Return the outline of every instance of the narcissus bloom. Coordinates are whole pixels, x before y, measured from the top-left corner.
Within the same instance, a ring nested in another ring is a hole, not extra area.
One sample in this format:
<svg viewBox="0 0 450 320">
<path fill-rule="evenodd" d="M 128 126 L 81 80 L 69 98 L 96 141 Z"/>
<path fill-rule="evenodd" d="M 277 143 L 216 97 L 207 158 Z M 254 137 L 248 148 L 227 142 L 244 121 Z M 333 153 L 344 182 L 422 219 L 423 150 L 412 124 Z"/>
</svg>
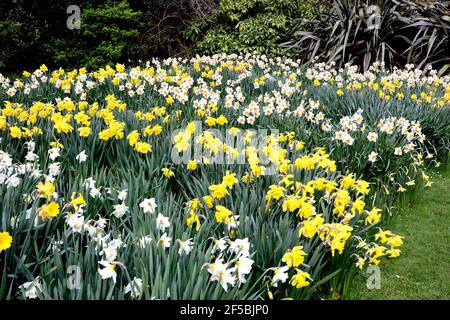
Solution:
<svg viewBox="0 0 450 320">
<path fill-rule="evenodd" d="M 137 142 L 134 146 L 134 147 L 137 152 L 145 154 L 152 151 L 152 148 L 150 144 L 143 142 Z"/>
<path fill-rule="evenodd" d="M 178 251 L 179 255 L 182 255 L 183 253 L 183 252 L 187 255 L 191 252 L 193 248 L 193 244 L 192 239 L 188 239 L 184 241 L 183 241 L 179 239 L 176 241 L 178 242 L 180 247 Z"/>
<path fill-rule="evenodd" d="M 163 168 L 161 169 L 164 176 L 165 177 L 168 179 L 174 176 L 175 175 L 173 171 L 171 169 L 167 168 Z"/>
<path fill-rule="evenodd" d="M 378 138 L 378 134 L 374 132 L 369 132 L 367 138 L 368 140 L 372 142 L 376 142 Z"/>
<path fill-rule="evenodd" d="M 207 270 L 211 275 L 210 281 L 218 281 L 226 292 L 228 288 L 228 285 L 234 286 L 236 279 L 233 275 L 234 270 L 232 268 L 228 269 L 227 268 L 227 264 L 223 264 L 223 259 L 217 259 L 215 262 L 207 265 L 208 269 Z"/>
<path fill-rule="evenodd" d="M 400 256 L 401 250 L 393 248 L 389 250 L 386 250 L 386 256 L 387 254 L 389 258 L 395 258 Z"/>
<path fill-rule="evenodd" d="M 112 213 L 112 214 L 118 218 L 120 218 L 126 214 L 129 210 L 127 206 L 126 206 L 124 202 L 120 203 L 122 204 L 118 204 L 113 206 L 114 210 Z"/>
<path fill-rule="evenodd" d="M 165 234 L 164 232 L 163 234 L 160 238 L 159 242 L 157 243 L 161 244 L 164 248 L 169 248 L 171 244 L 172 238 L 167 236 L 166 232 Z"/>
<path fill-rule="evenodd" d="M 272 286 L 277 287 L 278 284 L 276 283 L 280 282 L 285 283 L 286 279 L 287 281 L 289 268 L 288 266 L 284 266 L 282 267 L 274 268 L 274 275 L 272 279 Z"/>
<path fill-rule="evenodd" d="M 380 220 L 381 216 L 382 215 L 378 212 L 381 212 L 381 209 L 373 208 L 372 210 L 367 213 L 367 216 L 365 220 L 365 224 L 372 224 L 376 223 Z"/>
<path fill-rule="evenodd" d="M 299 289 L 303 287 L 309 286 L 310 282 L 307 280 L 312 280 L 309 274 L 308 273 L 297 269 L 297 274 L 293 276 L 292 277 L 290 283 L 294 286 Z"/>
<path fill-rule="evenodd" d="M 10 248 L 12 244 L 13 239 L 11 235 L 7 232 L 0 232 L 0 252 L 4 251 Z"/>
<path fill-rule="evenodd" d="M 319 229 L 323 224 L 324 223 L 324 219 L 321 215 L 317 215 L 309 219 L 304 222 L 302 227 L 299 230 L 299 235 L 303 235 L 305 237 L 310 238 L 314 237 L 314 235 L 318 233 Z"/>
<path fill-rule="evenodd" d="M 188 162 L 187 165 L 187 169 L 194 171 L 197 169 L 197 165 L 195 160 L 192 160 Z"/>
<path fill-rule="evenodd" d="M 226 185 L 222 183 L 222 184 L 208 186 L 212 196 L 217 199 L 221 199 L 225 197 L 225 196 L 229 194 Z"/>
<path fill-rule="evenodd" d="M 246 282 L 245 275 L 249 274 L 251 271 L 254 261 L 248 257 L 242 256 L 236 261 L 236 265 L 238 273 L 238 279 L 239 283 L 244 283 Z"/>
<path fill-rule="evenodd" d="M 82 127 L 78 128 L 79 135 L 82 137 L 87 137 L 89 136 L 91 131 L 90 127 Z"/>
<path fill-rule="evenodd" d="M 58 216 L 60 212 L 60 205 L 53 201 L 48 204 L 45 205 L 39 210 L 39 214 L 42 218 L 46 219 L 50 219 L 54 218 Z"/>
<path fill-rule="evenodd" d="M 159 213 L 156 219 L 156 225 L 158 230 L 164 231 L 165 229 L 170 227 L 170 223 L 169 218 L 165 216 L 160 213 Z"/>
<path fill-rule="evenodd" d="M 140 297 L 143 293 L 143 283 L 142 279 L 138 278 L 135 277 L 125 288 L 124 291 L 125 294 L 130 293 L 132 298 L 136 298 Z"/>
<path fill-rule="evenodd" d="M 229 188 L 234 187 L 232 186 L 238 182 L 238 180 L 236 177 L 236 174 L 229 171 L 227 171 L 225 176 L 224 176 L 222 180 L 222 184 L 224 184 Z"/>
<path fill-rule="evenodd" d="M 70 204 L 76 209 L 74 210 L 78 210 L 78 206 L 81 206 L 86 205 L 86 202 L 82 194 L 79 194 L 77 198 L 76 195 L 76 194 L 74 191 L 71 196 L 71 199 Z"/>
<path fill-rule="evenodd" d="M 115 284 L 116 282 L 117 274 L 115 270 L 117 265 L 106 260 L 104 260 L 102 261 L 97 262 L 105 268 L 101 269 L 98 269 L 99 274 L 100 274 L 102 279 L 107 279 L 111 278 Z"/>
<path fill-rule="evenodd" d="M 83 151 L 76 156 L 76 160 L 77 160 L 81 163 L 86 161 L 87 159 L 87 155 L 84 149 Z"/>
<path fill-rule="evenodd" d="M 266 199 L 267 203 L 271 202 L 273 200 L 278 200 L 284 196 L 284 192 L 287 190 L 285 188 L 281 186 L 271 185 L 269 188 L 269 190 L 266 195 Z"/>
<path fill-rule="evenodd" d="M 215 216 L 217 223 L 221 223 L 230 224 L 232 211 L 220 205 L 217 205 L 216 208 Z"/>
<path fill-rule="evenodd" d="M 282 261 L 285 262 L 288 267 L 297 267 L 304 262 L 304 258 L 306 254 L 303 250 L 303 246 L 297 246 L 292 249 L 292 250 L 285 253 L 282 258 Z"/>
<path fill-rule="evenodd" d="M 377 153 L 373 151 L 369 154 L 368 159 L 369 161 L 373 163 L 377 161 L 378 153 Z"/>
<path fill-rule="evenodd" d="M 38 293 L 42 292 L 42 287 L 41 280 L 38 276 L 34 281 L 26 282 L 19 286 L 19 288 L 24 290 L 24 294 L 27 299 L 35 299 L 38 297 Z"/>
<path fill-rule="evenodd" d="M 15 126 L 11 127 L 10 128 L 10 134 L 12 138 L 20 138 L 22 136 L 21 129 Z"/>
<path fill-rule="evenodd" d="M 157 205 L 154 198 L 148 198 L 150 199 L 145 199 L 138 205 L 142 208 L 143 208 L 144 213 L 154 213 L 155 209 L 156 209 Z"/>
<path fill-rule="evenodd" d="M 46 183 L 39 182 L 37 186 L 37 188 L 39 192 L 39 197 L 44 198 L 50 199 L 54 193 L 55 191 L 55 187 L 53 183 L 49 182 L 44 182 Z"/>
</svg>

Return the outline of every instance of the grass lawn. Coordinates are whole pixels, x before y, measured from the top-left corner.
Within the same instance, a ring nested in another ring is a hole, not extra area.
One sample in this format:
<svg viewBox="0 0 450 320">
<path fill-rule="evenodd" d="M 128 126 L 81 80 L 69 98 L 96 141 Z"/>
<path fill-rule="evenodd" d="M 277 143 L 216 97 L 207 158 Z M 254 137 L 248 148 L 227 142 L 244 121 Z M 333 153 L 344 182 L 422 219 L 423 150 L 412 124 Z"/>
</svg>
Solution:
<svg viewBox="0 0 450 320">
<path fill-rule="evenodd" d="M 397 259 L 389 261 L 384 261 L 385 265 L 381 267 L 381 289 L 368 290 L 365 285 L 366 280 L 369 275 L 363 271 L 355 279 L 349 294 L 345 299 L 450 299 L 450 275 L 449 271 L 450 263 L 450 174 L 448 173 L 443 176 L 434 175 L 434 183 L 412 207 L 404 210 L 400 216 L 393 221 L 390 230 L 397 234 L 405 236 L 404 243 L 402 247 L 402 256 Z"/>
</svg>

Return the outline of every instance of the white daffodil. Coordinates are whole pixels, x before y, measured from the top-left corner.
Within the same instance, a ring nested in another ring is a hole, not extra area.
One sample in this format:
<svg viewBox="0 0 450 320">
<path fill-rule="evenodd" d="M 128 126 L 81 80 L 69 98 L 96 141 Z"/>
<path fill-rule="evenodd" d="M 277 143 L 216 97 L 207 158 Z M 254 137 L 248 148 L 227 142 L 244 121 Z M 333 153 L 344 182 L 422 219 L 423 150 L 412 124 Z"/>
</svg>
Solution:
<svg viewBox="0 0 450 320">
<path fill-rule="evenodd" d="M 84 149 L 83 151 L 76 156 L 76 160 L 80 162 L 79 163 L 85 162 L 87 159 L 87 155 Z"/>
<path fill-rule="evenodd" d="M 96 220 L 96 224 L 99 228 L 103 229 L 107 226 L 108 220 L 102 217 L 99 217 L 97 221 Z"/>
<path fill-rule="evenodd" d="M 235 254 L 247 257 L 248 255 L 249 257 L 250 244 L 247 237 L 243 239 L 237 239 L 234 241 L 229 241 L 230 245 L 229 249 L 235 253 Z"/>
<path fill-rule="evenodd" d="M 236 270 L 233 268 L 227 269 L 227 264 L 223 264 L 223 259 L 219 258 L 213 263 L 207 265 L 208 267 L 207 271 L 211 274 L 210 282 L 211 281 L 218 281 L 221 285 L 226 292 L 228 288 L 228 285 L 234 286 L 236 279 L 233 273 Z"/>
<path fill-rule="evenodd" d="M 377 153 L 373 151 L 369 154 L 368 159 L 369 161 L 373 163 L 377 161 L 378 153 Z"/>
<path fill-rule="evenodd" d="M 60 150 L 62 150 L 58 147 L 54 148 L 52 148 L 48 150 L 48 153 L 51 160 L 53 161 L 58 157 L 60 156 Z"/>
<path fill-rule="evenodd" d="M 187 255 L 191 252 L 193 248 L 193 244 L 192 239 L 187 239 L 189 240 L 183 241 L 178 239 L 177 242 L 179 243 L 180 247 L 178 251 L 179 255 L 182 255 L 183 251 Z"/>
<path fill-rule="evenodd" d="M 92 188 L 89 193 L 89 195 L 93 198 L 94 198 L 98 197 L 101 193 L 101 187 L 99 188 Z"/>
<path fill-rule="evenodd" d="M 112 240 L 106 245 L 103 244 L 103 248 L 100 252 L 99 254 L 105 256 L 106 260 L 110 261 L 114 261 L 117 257 L 119 248 L 123 246 L 123 242 L 119 237 L 118 239 L 114 239 Z"/>
<path fill-rule="evenodd" d="M 138 242 L 139 242 L 139 246 L 143 248 L 145 248 L 152 240 L 152 239 L 148 234 L 147 236 L 141 237 Z"/>
<path fill-rule="evenodd" d="M 126 214 L 129 210 L 129 209 L 125 204 L 123 201 L 121 204 L 118 204 L 113 206 L 114 210 L 112 214 L 118 218 L 120 218 Z"/>
<path fill-rule="evenodd" d="M 88 234 L 90 237 L 95 238 L 98 232 L 98 228 L 97 228 L 89 223 L 85 223 L 84 225 L 84 229 Z M 95 241 L 94 238 L 93 240 Z"/>
<path fill-rule="evenodd" d="M 159 213 L 156 219 L 156 225 L 158 230 L 164 231 L 165 229 L 170 227 L 170 223 L 169 218 L 165 216 L 160 213 Z"/>
<path fill-rule="evenodd" d="M 83 186 L 87 188 L 85 189 L 92 189 L 96 187 L 96 181 L 91 177 L 87 178 L 86 178 L 83 183 Z"/>
<path fill-rule="evenodd" d="M 247 257 L 242 256 L 236 261 L 236 265 L 238 273 L 238 279 L 240 283 L 244 283 L 246 282 L 245 275 L 249 274 L 251 271 L 252 266 L 254 262 L 253 260 Z"/>
<path fill-rule="evenodd" d="M 61 172 L 61 163 L 58 162 L 54 162 L 48 166 L 48 174 L 53 177 L 54 177 L 58 176 Z"/>
<path fill-rule="evenodd" d="M 17 175 L 18 174 L 14 174 L 6 179 L 6 184 L 8 189 L 11 188 L 15 188 L 20 184 L 21 180 Z"/>
<path fill-rule="evenodd" d="M 122 201 L 124 201 L 125 200 L 127 196 L 127 191 L 128 191 L 126 188 L 125 190 L 119 191 L 118 194 L 118 199 Z"/>
<path fill-rule="evenodd" d="M 237 229 L 239 225 L 239 215 L 232 215 L 230 221 L 230 222 L 227 226 L 229 230 L 233 229 Z"/>
<path fill-rule="evenodd" d="M 134 278 L 125 288 L 124 292 L 125 294 L 130 293 L 132 298 L 136 298 L 140 297 L 143 293 L 143 283 L 142 279 L 134 277 Z"/>
<path fill-rule="evenodd" d="M 39 160 L 39 156 L 36 154 L 32 152 L 28 152 L 26 155 L 25 160 L 28 162 L 35 162 L 35 161 Z"/>
<path fill-rule="evenodd" d="M 172 239 L 171 237 L 168 237 L 166 233 L 162 233 L 164 234 L 160 237 L 160 239 L 158 243 L 160 243 L 163 247 L 168 248 L 170 247 L 171 243 L 170 243 Z"/>
<path fill-rule="evenodd" d="M 39 293 L 41 291 L 41 287 L 40 278 L 36 278 L 34 281 L 28 282 L 25 283 L 20 286 L 19 287 L 19 288 L 24 290 L 24 294 L 27 299 L 36 299 L 38 296 L 38 291 Z"/>
<path fill-rule="evenodd" d="M 213 253 L 218 250 L 221 252 L 225 250 L 227 247 L 227 243 L 226 238 L 223 238 L 219 239 L 213 239 L 214 243 L 214 246 L 212 252 Z"/>
<path fill-rule="evenodd" d="M 144 213 L 154 213 L 155 209 L 156 209 L 157 205 L 154 198 L 148 198 L 150 199 L 145 199 L 138 205 L 142 208 L 143 208 Z"/>
<path fill-rule="evenodd" d="M 35 150 L 35 148 L 36 144 L 34 140 L 31 140 L 25 143 L 26 147 L 27 145 L 27 150 L 30 152 L 34 152 Z"/>
<path fill-rule="evenodd" d="M 73 232 L 81 233 L 81 231 L 84 225 L 84 220 L 85 220 L 84 216 L 76 213 L 72 214 L 69 214 L 67 217 L 67 223 L 71 228 Z"/>
<path fill-rule="evenodd" d="M 280 282 L 285 283 L 285 282 L 288 278 L 288 274 L 289 268 L 288 266 L 284 266 L 282 267 L 274 268 L 274 275 L 272 279 L 272 285 L 275 287 L 277 287 L 277 283 Z"/>
<path fill-rule="evenodd" d="M 378 138 L 378 134 L 374 132 L 369 132 L 367 138 L 370 142 L 376 142 Z"/>
<path fill-rule="evenodd" d="M 105 268 L 102 269 L 98 268 L 98 271 L 101 276 L 103 280 L 111 278 L 115 284 L 117 278 L 117 274 L 115 270 L 116 266 L 117 265 L 109 262 L 110 261 L 103 260 L 101 261 L 97 262 Z"/>
<path fill-rule="evenodd" d="M 104 255 L 107 261 L 113 261 L 117 258 L 118 252 L 118 248 L 114 246 L 108 246 L 110 245 L 106 246 L 105 246 L 101 252 L 100 250 L 100 255 Z"/>
</svg>

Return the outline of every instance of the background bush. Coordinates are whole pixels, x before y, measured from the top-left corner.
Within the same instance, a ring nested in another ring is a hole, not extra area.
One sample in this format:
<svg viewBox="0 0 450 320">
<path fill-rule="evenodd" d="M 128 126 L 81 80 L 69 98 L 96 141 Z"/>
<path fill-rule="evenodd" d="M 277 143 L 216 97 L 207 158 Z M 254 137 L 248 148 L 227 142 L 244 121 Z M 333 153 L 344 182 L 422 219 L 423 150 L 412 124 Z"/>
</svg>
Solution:
<svg viewBox="0 0 450 320">
<path fill-rule="evenodd" d="M 365 71 L 374 61 L 383 61 L 388 67 L 401 66 L 413 63 L 420 68 L 430 65 L 444 73 L 450 66 L 450 1 L 372 0 L 333 0 L 327 11 L 299 24 L 292 40 L 284 44 L 283 48 L 296 49 L 299 57 L 305 61 L 312 62 L 317 59 L 328 63 L 333 62 L 342 67 L 346 63 L 358 64 Z"/>
<path fill-rule="evenodd" d="M 209 16 L 198 20 L 186 30 L 186 35 L 190 38 L 198 41 L 195 46 L 197 52 L 208 55 L 222 52 L 229 53 L 249 53 L 265 54 L 269 56 L 290 55 L 290 51 L 279 46 L 282 41 L 286 41 L 292 34 L 296 19 L 302 16 L 312 16 L 313 4 L 318 1 L 306 0 L 307 1 L 290 0 L 274 1 L 268 0 L 220 0 L 216 10 Z"/>
<path fill-rule="evenodd" d="M 154 57 L 165 58 L 175 56 L 209 55 L 220 52 L 245 54 L 250 52 L 270 56 L 286 56 L 298 58 L 307 63 L 317 60 L 329 63 L 334 62 L 341 66 L 350 62 L 365 69 L 375 61 L 384 61 L 387 67 L 402 66 L 410 62 L 422 68 L 430 64 L 442 73 L 448 72 L 450 64 L 449 39 L 450 26 L 449 1 L 394 0 L 220 0 L 81 0 L 77 2 L 81 9 L 81 29 L 69 30 L 66 25 L 69 15 L 65 10 L 74 1 L 66 0 L 1 0 L 0 5 L 0 72 L 6 74 L 16 74 L 24 70 L 33 70 L 43 62 L 51 68 L 68 68 L 86 66 L 90 69 L 102 67 L 107 64 L 147 61 Z M 379 6 L 381 18 L 379 29 L 366 28 L 371 14 L 367 9 L 371 6 Z"/>
<path fill-rule="evenodd" d="M 153 57 L 169 57 L 187 50 L 187 42 L 181 32 L 197 17 L 209 12 L 209 0 L 81 0 L 76 3 L 81 9 L 81 29 L 69 30 L 66 25 L 69 15 L 65 11 L 74 2 L 69 0 L 43 0 L 37 1 L 15 0 L 1 0 L 0 5 L 0 43 L 2 47 L 0 54 L 0 73 L 19 73 L 23 70 L 34 69 L 44 62 L 50 68 L 87 66 L 89 68 L 96 68 L 112 63 L 143 60 L 147 60 Z"/>
<path fill-rule="evenodd" d="M 109 2 L 96 7 L 88 6 L 81 12 L 81 27 L 79 30 L 75 29 L 68 33 L 69 38 L 58 37 L 54 37 L 45 44 L 45 49 L 53 59 L 57 65 L 78 65 L 87 67 L 89 69 L 97 68 L 120 61 L 127 57 L 132 57 L 137 54 L 139 50 L 137 40 L 145 24 L 141 22 L 142 12 L 132 10 L 126 1 L 122 1 L 117 3 Z"/>
</svg>

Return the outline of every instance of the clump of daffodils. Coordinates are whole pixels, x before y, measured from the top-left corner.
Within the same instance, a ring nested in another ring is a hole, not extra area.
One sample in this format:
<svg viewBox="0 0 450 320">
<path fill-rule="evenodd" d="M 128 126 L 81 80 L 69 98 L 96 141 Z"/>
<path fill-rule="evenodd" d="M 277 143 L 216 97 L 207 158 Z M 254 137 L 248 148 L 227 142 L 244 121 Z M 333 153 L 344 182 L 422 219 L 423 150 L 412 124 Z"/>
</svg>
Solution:
<svg viewBox="0 0 450 320">
<path fill-rule="evenodd" d="M 80 295 L 89 298 L 108 297 L 122 299 L 190 297 L 201 299 L 204 295 L 218 298 L 261 297 L 266 289 L 269 298 L 301 298 L 312 294 L 316 284 L 336 270 L 324 270 L 320 265 L 344 255 L 358 268 L 380 264 L 383 260 L 400 257 L 403 237 L 380 227 L 386 213 L 382 199 L 406 196 L 410 190 L 433 185 L 427 169 L 431 166 L 440 167 L 439 150 L 446 139 L 450 101 L 450 76 L 440 76 L 433 70 L 422 71 L 411 66 L 389 72 L 378 62 L 362 73 L 349 64 L 338 70 L 334 64 L 317 63 L 306 67 L 291 59 L 270 59 L 264 56 L 219 54 L 209 57 L 155 59 L 139 66 L 109 65 L 99 69 L 50 70 L 44 65 L 15 79 L 0 75 L 0 202 L 5 203 L 0 234 L 0 256 L 6 255 L 6 272 L 25 282 L 18 285 L 8 277 L 4 286 L 8 292 L 30 299 L 69 295 L 55 284 L 62 283 L 61 274 L 75 256 L 84 275 Z M 10 254 L 19 255 L 23 265 L 43 265 L 24 272 L 11 263 Z M 375 193 L 381 205 L 373 206 Z"/>
</svg>

